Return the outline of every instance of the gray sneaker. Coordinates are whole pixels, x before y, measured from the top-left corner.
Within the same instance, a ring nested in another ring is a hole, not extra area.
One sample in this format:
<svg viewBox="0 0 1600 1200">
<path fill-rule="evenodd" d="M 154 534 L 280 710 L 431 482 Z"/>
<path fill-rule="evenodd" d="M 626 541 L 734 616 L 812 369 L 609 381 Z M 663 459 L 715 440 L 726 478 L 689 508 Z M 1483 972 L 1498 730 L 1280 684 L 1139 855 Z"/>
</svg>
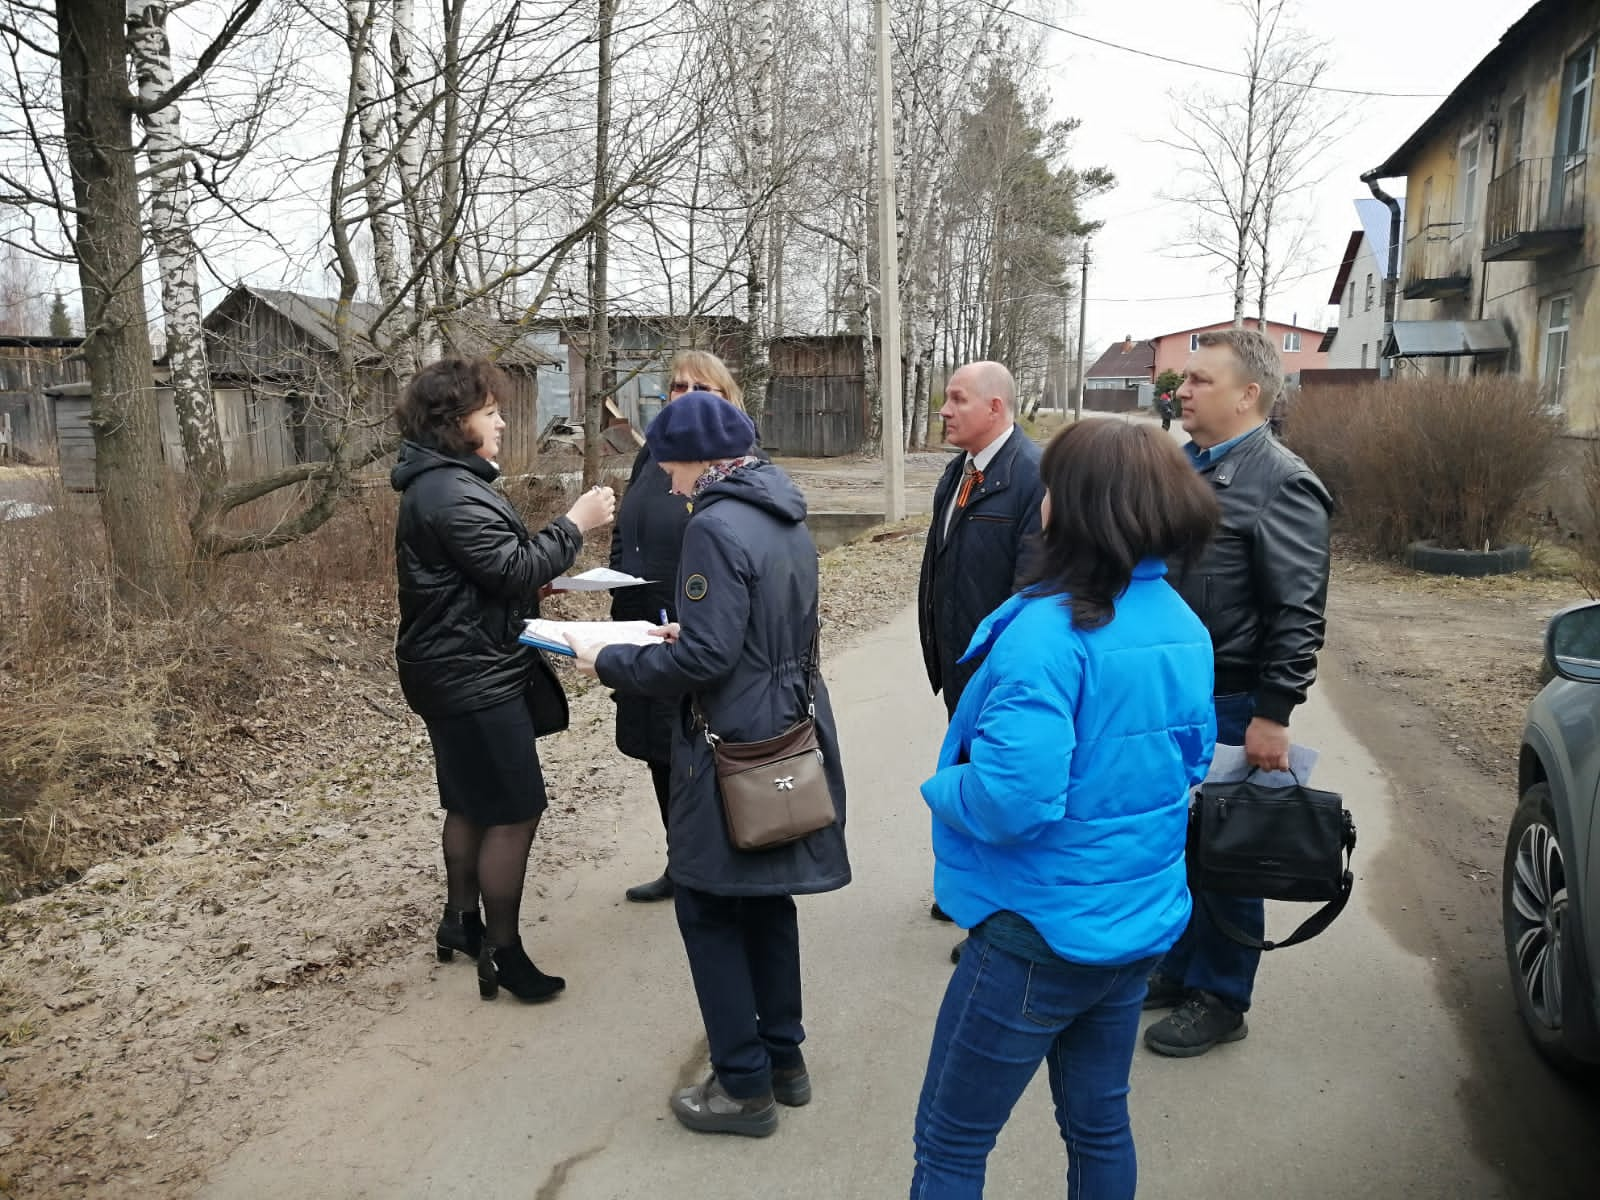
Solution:
<svg viewBox="0 0 1600 1200">
<path fill-rule="evenodd" d="M 1152 1025 L 1145 1033 L 1145 1043 L 1150 1050 L 1168 1057 L 1192 1057 L 1202 1055 L 1220 1043 L 1233 1042 L 1246 1038 L 1248 1031 L 1243 1014 L 1228 1007 L 1215 994 L 1197 990 L 1169 1016 Z"/>
<path fill-rule="evenodd" d="M 727 1093 L 713 1073 L 704 1083 L 680 1090 L 671 1097 L 670 1106 L 674 1115 L 685 1127 L 699 1132 L 724 1133 L 753 1137 L 766 1137 L 776 1132 L 779 1119 L 777 1105 L 772 1092 L 745 1100 L 736 1099 Z"/>
</svg>

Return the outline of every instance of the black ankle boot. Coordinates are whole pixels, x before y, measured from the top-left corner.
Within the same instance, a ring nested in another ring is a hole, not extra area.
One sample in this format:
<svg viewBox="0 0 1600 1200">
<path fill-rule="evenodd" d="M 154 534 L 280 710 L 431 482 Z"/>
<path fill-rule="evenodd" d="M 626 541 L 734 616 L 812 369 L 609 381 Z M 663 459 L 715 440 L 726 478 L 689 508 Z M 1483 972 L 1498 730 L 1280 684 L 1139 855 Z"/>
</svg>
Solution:
<svg viewBox="0 0 1600 1200">
<path fill-rule="evenodd" d="M 478 959 L 478 974 L 480 994 L 486 1000 L 493 1000 L 501 986 L 523 1002 L 533 1003 L 551 999 L 565 988 L 565 979 L 541 972 L 527 956 L 519 939 L 505 947 L 494 947 L 485 942 Z"/>
<path fill-rule="evenodd" d="M 438 962 L 445 963 L 452 961 L 455 952 L 459 951 L 474 960 L 478 958 L 482 948 L 484 925 L 477 910 L 459 910 L 446 906 L 443 917 L 436 932 L 436 951 Z"/>
</svg>

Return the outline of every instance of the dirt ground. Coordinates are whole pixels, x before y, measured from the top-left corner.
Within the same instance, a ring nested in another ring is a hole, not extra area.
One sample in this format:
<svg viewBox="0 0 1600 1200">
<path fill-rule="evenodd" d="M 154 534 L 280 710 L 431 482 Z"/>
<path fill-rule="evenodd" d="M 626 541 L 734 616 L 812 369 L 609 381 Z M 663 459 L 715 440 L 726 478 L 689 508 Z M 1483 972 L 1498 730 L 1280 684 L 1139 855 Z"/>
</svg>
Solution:
<svg viewBox="0 0 1600 1200">
<path fill-rule="evenodd" d="M 239 734 L 237 759 L 217 772 L 212 816 L 137 853 L 97 866 L 75 884 L 0 909 L 0 1200 L 25 1196 L 180 1196 L 251 1127 L 258 1100 L 287 1095 L 316 1062 L 399 1003 L 428 940 L 443 890 L 426 734 L 399 701 L 381 633 L 332 647 L 339 665 L 310 668 L 308 688 L 337 675 L 338 719 Z M 1550 552 L 1528 576 L 1492 581 L 1439 580 L 1364 560 L 1345 551 L 1337 556 L 1330 609 L 1331 643 L 1371 686 L 1397 690 L 1425 707 L 1473 764 L 1496 777 L 1512 774 L 1522 710 L 1538 683 L 1540 633 L 1548 614 L 1583 595 Z M 552 868 L 599 860 L 609 852 L 618 823 L 649 818 L 618 798 L 642 787 L 642 770 L 612 749 L 612 707 L 604 690 L 570 674 L 572 728 L 541 744 L 552 803 L 534 850 L 527 907 L 535 940 Z M 876 628 L 914 598 L 924 520 L 913 519 L 824 559 L 825 657 Z M 792 464 L 816 508 L 869 512 L 879 499 L 877 462 Z M 908 465 L 908 500 L 923 512 L 945 455 L 916 455 Z M 590 599 L 558 602 L 552 615 L 594 615 Z"/>
</svg>

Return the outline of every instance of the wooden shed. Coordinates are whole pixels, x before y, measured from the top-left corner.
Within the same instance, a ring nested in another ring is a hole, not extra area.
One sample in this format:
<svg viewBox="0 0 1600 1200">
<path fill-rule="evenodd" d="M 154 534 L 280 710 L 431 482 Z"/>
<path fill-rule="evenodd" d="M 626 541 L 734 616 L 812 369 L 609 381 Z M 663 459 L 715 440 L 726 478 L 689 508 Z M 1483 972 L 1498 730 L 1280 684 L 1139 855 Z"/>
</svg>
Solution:
<svg viewBox="0 0 1600 1200">
<path fill-rule="evenodd" d="M 830 457 L 855 453 L 863 447 L 868 417 L 862 339 L 855 334 L 780 337 L 772 340 L 769 348 L 771 371 L 766 411 L 761 422 L 762 445 L 772 453 L 802 457 Z"/>
<path fill-rule="evenodd" d="M 33 457 L 48 457 L 56 442 L 52 406 L 47 390 L 87 379 L 87 365 L 79 352 L 83 338 L 21 335 L 0 335 L 0 440 L 7 453 L 18 452 Z"/>
<path fill-rule="evenodd" d="M 250 429 L 258 432 L 263 454 L 286 455 L 287 464 L 323 458 L 327 428 L 337 422 L 354 431 L 356 445 L 384 436 L 401 384 L 387 357 L 369 335 L 379 315 L 379 306 L 358 301 L 350 306 L 362 394 L 358 399 L 341 394 L 337 381 L 337 299 L 239 285 L 204 319 L 214 385 L 238 388 L 247 396 Z M 501 465 L 513 473 L 533 468 L 539 432 L 537 368 L 556 361 L 536 347 L 525 329 L 474 314 L 457 314 L 450 332 L 459 352 L 494 357 L 513 382 L 513 395 L 498 398 L 508 426 L 502 442 Z"/>
<path fill-rule="evenodd" d="M 223 449 L 230 476 L 247 479 L 290 465 L 294 460 L 286 455 L 282 428 L 273 429 L 253 413 L 251 393 L 239 388 L 217 386 L 213 391 Z M 72 491 L 95 491 L 95 447 L 89 422 L 91 407 L 91 385 L 86 381 L 46 388 L 63 486 Z M 164 461 L 176 471 L 185 465 L 172 388 L 166 385 L 166 370 L 155 368 L 157 413 Z"/>
</svg>

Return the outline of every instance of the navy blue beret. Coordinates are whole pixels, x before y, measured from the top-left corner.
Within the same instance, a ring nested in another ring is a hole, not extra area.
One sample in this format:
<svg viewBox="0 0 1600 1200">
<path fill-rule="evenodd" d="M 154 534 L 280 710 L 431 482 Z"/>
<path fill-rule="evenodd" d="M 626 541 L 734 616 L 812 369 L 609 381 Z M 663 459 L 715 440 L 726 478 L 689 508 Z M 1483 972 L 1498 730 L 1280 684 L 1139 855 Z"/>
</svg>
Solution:
<svg viewBox="0 0 1600 1200">
<path fill-rule="evenodd" d="M 710 392 L 692 391 L 667 404 L 648 426 L 645 440 L 656 463 L 715 461 L 736 458 L 750 453 L 756 442 L 755 427 L 747 415 L 724 398 Z"/>
</svg>

